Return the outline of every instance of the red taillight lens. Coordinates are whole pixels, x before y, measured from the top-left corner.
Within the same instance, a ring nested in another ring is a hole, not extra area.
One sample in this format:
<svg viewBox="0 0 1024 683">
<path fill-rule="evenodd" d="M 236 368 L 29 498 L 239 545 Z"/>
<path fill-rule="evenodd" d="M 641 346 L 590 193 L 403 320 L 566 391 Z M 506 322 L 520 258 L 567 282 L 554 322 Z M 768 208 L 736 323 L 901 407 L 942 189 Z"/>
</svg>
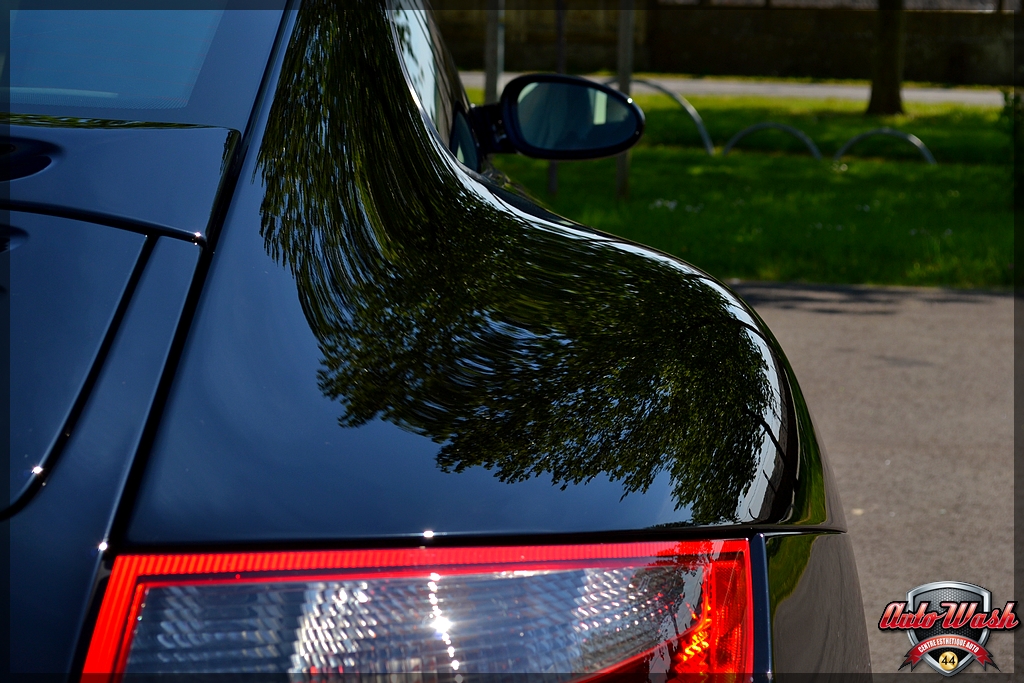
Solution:
<svg viewBox="0 0 1024 683">
<path fill-rule="evenodd" d="M 750 673 L 753 647 L 749 552 L 746 540 L 553 546 L 119 556 L 115 562 L 86 659 L 84 674 L 148 672 L 271 672 L 318 675 L 340 673 L 446 673 L 457 678 L 461 673 L 546 672 L 565 679 L 611 672 L 664 673 L 669 677 L 697 673 Z"/>
</svg>

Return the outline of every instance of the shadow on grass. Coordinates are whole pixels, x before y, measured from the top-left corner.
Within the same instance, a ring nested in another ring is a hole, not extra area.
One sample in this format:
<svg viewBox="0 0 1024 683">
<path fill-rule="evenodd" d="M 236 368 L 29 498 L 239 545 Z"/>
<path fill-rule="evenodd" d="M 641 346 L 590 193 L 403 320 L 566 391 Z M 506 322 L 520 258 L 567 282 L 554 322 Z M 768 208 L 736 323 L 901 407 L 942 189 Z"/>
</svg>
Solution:
<svg viewBox="0 0 1024 683">
<path fill-rule="evenodd" d="M 992 290 L 963 290 L 920 288 L 881 288 L 850 285 L 814 285 L 747 281 L 732 283 L 733 288 L 743 299 L 756 308 L 767 307 L 789 310 L 799 310 L 816 313 L 869 316 L 878 315 L 894 315 L 909 299 L 931 303 L 952 303 L 990 306 L 993 294 Z M 1007 291 L 1004 296 L 1012 295 Z"/>
</svg>

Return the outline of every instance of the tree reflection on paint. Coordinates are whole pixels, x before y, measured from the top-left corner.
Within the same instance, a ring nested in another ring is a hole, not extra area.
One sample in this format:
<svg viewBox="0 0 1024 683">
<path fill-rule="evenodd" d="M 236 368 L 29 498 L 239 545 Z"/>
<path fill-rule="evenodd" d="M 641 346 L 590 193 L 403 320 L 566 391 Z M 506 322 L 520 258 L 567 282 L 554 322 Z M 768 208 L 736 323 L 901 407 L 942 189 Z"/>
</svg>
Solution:
<svg viewBox="0 0 1024 683">
<path fill-rule="evenodd" d="M 677 507 L 690 507 L 694 523 L 735 521 L 737 501 L 752 482 L 765 437 L 761 416 L 780 407 L 766 377 L 766 361 L 747 330 L 728 312 L 725 299 L 701 278 L 668 261 L 639 255 L 638 250 L 595 234 L 529 222 L 501 209 L 465 185 L 416 110 L 394 51 L 382 48 L 392 37 L 383 11 L 339 11 L 333 2 L 304 3 L 287 54 L 258 161 L 265 187 L 262 233 L 269 254 L 292 271 L 303 310 L 323 354 L 319 388 L 343 407 L 339 425 L 350 428 L 380 418 L 440 443 L 437 465 L 448 473 L 482 465 L 507 483 L 548 475 L 561 488 L 603 476 L 622 483 L 624 494 L 646 491 L 659 473 L 669 473 Z"/>
</svg>

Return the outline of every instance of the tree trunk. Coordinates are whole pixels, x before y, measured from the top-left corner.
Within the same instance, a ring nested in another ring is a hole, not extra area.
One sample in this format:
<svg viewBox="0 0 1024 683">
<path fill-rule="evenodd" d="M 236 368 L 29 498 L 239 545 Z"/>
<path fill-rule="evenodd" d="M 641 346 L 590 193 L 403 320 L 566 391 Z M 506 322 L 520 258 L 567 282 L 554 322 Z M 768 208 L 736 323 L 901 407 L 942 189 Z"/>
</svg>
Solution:
<svg viewBox="0 0 1024 683">
<path fill-rule="evenodd" d="M 505 0 L 487 0 L 487 19 L 485 41 L 485 103 L 489 104 L 497 102 L 500 96 L 499 89 L 499 80 L 504 67 Z"/>
<path fill-rule="evenodd" d="M 566 13 L 565 0 L 556 0 L 556 72 L 561 74 L 566 72 L 566 34 L 565 17 Z M 549 161 L 548 174 L 548 193 L 553 196 L 557 194 L 558 188 L 558 161 Z"/>
<path fill-rule="evenodd" d="M 634 9 L 633 0 L 620 0 L 620 17 L 618 31 L 618 88 L 624 95 L 629 95 L 633 69 L 634 45 Z M 616 171 L 616 193 L 618 198 L 623 199 L 627 198 L 629 193 L 629 172 L 630 158 L 628 149 L 617 156 Z"/>
<path fill-rule="evenodd" d="M 1022 89 L 1015 87 L 1012 92 L 1008 92 L 1004 95 L 1005 101 L 1004 111 L 1009 119 L 1013 148 L 1014 178 L 1014 208 L 1018 216 L 1024 216 L 1024 174 L 1024 100 L 1022 100 Z"/>
<path fill-rule="evenodd" d="M 878 0 L 877 23 L 874 60 L 874 71 L 867 114 L 882 115 L 890 115 L 903 113 L 901 94 L 901 85 L 903 73 L 905 27 L 904 0 Z"/>
</svg>

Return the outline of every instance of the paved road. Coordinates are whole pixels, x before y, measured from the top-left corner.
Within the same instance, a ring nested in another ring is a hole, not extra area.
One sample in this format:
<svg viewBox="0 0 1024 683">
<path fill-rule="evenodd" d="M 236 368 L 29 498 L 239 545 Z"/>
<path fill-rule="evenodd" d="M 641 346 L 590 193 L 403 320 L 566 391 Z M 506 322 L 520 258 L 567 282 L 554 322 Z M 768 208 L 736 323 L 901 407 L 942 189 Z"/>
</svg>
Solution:
<svg viewBox="0 0 1024 683">
<path fill-rule="evenodd" d="M 910 644 L 905 635 L 876 629 L 883 607 L 919 584 L 940 580 L 962 580 L 989 588 L 996 606 L 1024 596 L 1013 596 L 1013 301 L 1010 295 L 927 289 L 802 286 L 738 282 L 732 287 L 756 308 L 778 338 L 799 379 L 834 469 L 856 553 L 874 672 L 895 672 Z M 990 651 L 1003 672 L 1012 671 L 1013 635 L 998 632 L 989 639 Z M 916 670 L 932 672 L 925 664 Z"/>
<path fill-rule="evenodd" d="M 760 95 L 764 96 L 815 99 L 839 99 L 858 100 L 867 103 L 870 94 L 868 85 L 816 84 L 735 80 L 648 77 L 648 79 L 672 91 L 686 95 Z M 936 103 L 949 102 L 975 105 L 1002 106 L 1003 102 L 1002 94 L 998 89 L 932 88 L 904 87 L 903 92 L 904 101 Z M 466 87 L 484 88 L 484 77 L 482 72 L 461 72 L 462 80 Z M 501 82 L 502 86 L 520 73 L 504 73 Z M 637 92 L 652 91 L 637 83 Z M 606 76 L 597 80 L 607 80 Z"/>
</svg>

